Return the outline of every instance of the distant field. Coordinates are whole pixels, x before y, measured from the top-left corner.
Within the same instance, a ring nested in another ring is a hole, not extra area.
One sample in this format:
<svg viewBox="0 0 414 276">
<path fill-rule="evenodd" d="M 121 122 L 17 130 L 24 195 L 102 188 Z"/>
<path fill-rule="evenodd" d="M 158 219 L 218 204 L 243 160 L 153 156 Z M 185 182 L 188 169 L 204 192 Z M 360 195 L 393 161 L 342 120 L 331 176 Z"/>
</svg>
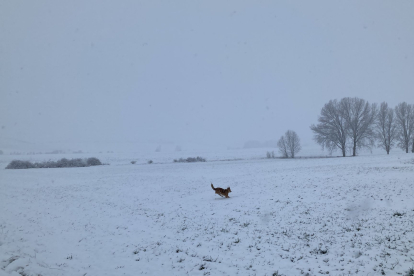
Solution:
<svg viewBox="0 0 414 276">
<path fill-rule="evenodd" d="M 414 264 L 414 154 L 395 153 L 389 156 L 381 154 L 344 158 L 285 160 L 277 159 L 263 159 L 267 150 L 256 150 L 215 152 L 177 152 L 141 155 L 135 154 L 84 154 L 89 157 L 94 156 L 111 165 L 83 168 L 4 170 L 5 166 L 13 159 L 44 161 L 46 156 L 0 156 L 0 275 L 94 275 L 273 275 L 383 275 L 404 275 Z M 208 159 L 205 163 L 173 163 L 174 158 L 194 157 L 198 155 Z M 231 187 L 230 200 L 215 195 L 209 183 L 222 188 Z M 73 158 L 72 155 L 58 154 L 45 159 Z M 243 159 L 234 161 L 213 161 L 224 159 Z"/>
</svg>

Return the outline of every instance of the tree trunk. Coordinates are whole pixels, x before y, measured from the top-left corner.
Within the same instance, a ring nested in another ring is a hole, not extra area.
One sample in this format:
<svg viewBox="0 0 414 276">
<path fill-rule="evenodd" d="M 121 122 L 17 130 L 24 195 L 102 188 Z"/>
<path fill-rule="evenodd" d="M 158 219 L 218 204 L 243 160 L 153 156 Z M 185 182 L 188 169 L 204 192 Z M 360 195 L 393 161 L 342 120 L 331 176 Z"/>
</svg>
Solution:
<svg viewBox="0 0 414 276">
<path fill-rule="evenodd" d="M 342 148 L 342 151 L 343 157 L 346 157 L 346 153 L 345 148 Z"/>
<path fill-rule="evenodd" d="M 354 142 L 353 151 L 353 156 L 356 156 L 356 142 Z"/>
</svg>

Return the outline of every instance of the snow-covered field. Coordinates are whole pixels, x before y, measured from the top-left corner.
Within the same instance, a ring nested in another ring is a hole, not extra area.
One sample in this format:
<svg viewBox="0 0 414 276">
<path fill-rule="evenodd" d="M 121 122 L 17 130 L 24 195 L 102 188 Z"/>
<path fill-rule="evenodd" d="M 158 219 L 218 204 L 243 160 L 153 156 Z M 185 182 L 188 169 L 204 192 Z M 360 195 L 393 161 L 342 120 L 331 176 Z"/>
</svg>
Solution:
<svg viewBox="0 0 414 276">
<path fill-rule="evenodd" d="M 169 156 L 162 158 L 136 158 L 138 164 L 132 165 L 133 156 L 116 154 L 90 154 L 111 165 L 83 168 L 8 170 L 3 169 L 13 157 L 4 155 L 0 159 L 0 275 L 254 275 L 404 275 L 414 264 L 414 154 L 394 153 L 389 156 L 382 154 L 343 158 L 305 159 L 289 160 L 248 158 L 244 152 L 238 156 L 234 152 L 227 158 L 222 154 L 216 157 L 201 155 L 210 161 L 203 163 L 173 163 Z M 210 182 L 219 187 L 231 187 L 230 199 L 219 198 L 210 187 Z M 44 161 L 45 156 L 14 156 L 18 159 Z M 64 155 L 53 155 L 51 159 L 79 157 Z M 175 153 L 174 159 L 193 155 Z M 154 164 L 146 164 L 147 159 L 154 159 Z M 225 158 L 231 161 L 212 161 Z"/>
</svg>

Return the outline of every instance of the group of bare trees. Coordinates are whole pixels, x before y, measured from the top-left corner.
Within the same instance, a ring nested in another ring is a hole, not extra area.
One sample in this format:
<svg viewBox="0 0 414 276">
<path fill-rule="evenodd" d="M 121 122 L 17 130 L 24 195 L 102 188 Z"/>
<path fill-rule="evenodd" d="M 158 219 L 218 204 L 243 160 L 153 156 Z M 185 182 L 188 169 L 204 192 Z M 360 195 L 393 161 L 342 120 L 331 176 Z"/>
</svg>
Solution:
<svg viewBox="0 0 414 276">
<path fill-rule="evenodd" d="M 337 149 L 341 150 L 343 156 L 346 156 L 347 150 L 351 150 L 354 157 L 357 153 L 357 150 L 363 148 L 372 148 L 377 142 L 377 146 L 383 148 L 388 154 L 393 147 L 397 146 L 404 150 L 408 153 L 411 145 L 411 150 L 414 154 L 414 105 L 410 105 L 405 102 L 398 104 L 394 109 L 390 107 L 384 101 L 378 109 L 377 103 L 372 104 L 360 98 L 344 98 L 339 101 L 332 100 L 325 104 L 318 119 L 319 124 L 310 126 L 314 134 L 314 139 L 318 144 L 332 152 Z"/>
<path fill-rule="evenodd" d="M 280 153 L 284 158 L 294 158 L 297 153 L 301 150 L 300 140 L 298 136 L 295 131 L 289 130 L 285 133 L 285 135 L 281 137 L 278 141 L 277 145 Z"/>
</svg>

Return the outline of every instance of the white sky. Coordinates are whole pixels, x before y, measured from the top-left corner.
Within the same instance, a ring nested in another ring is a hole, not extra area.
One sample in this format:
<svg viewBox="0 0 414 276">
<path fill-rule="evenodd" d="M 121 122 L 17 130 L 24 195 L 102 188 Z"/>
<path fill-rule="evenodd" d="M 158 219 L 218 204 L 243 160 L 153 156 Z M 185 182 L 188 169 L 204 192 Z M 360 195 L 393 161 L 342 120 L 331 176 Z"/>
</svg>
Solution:
<svg viewBox="0 0 414 276">
<path fill-rule="evenodd" d="M 304 143 L 313 143 L 309 126 L 316 122 L 322 106 L 331 99 L 356 96 L 377 103 L 387 101 L 392 107 L 403 101 L 414 104 L 414 1 L 91 1 L 12 1 L 0 0 L 0 139 L 15 139 L 38 142 L 43 141 L 160 141 L 210 143 L 220 143 L 227 146 L 240 146 L 247 140 L 266 140 L 277 139 L 288 129 L 296 130 Z"/>
</svg>

